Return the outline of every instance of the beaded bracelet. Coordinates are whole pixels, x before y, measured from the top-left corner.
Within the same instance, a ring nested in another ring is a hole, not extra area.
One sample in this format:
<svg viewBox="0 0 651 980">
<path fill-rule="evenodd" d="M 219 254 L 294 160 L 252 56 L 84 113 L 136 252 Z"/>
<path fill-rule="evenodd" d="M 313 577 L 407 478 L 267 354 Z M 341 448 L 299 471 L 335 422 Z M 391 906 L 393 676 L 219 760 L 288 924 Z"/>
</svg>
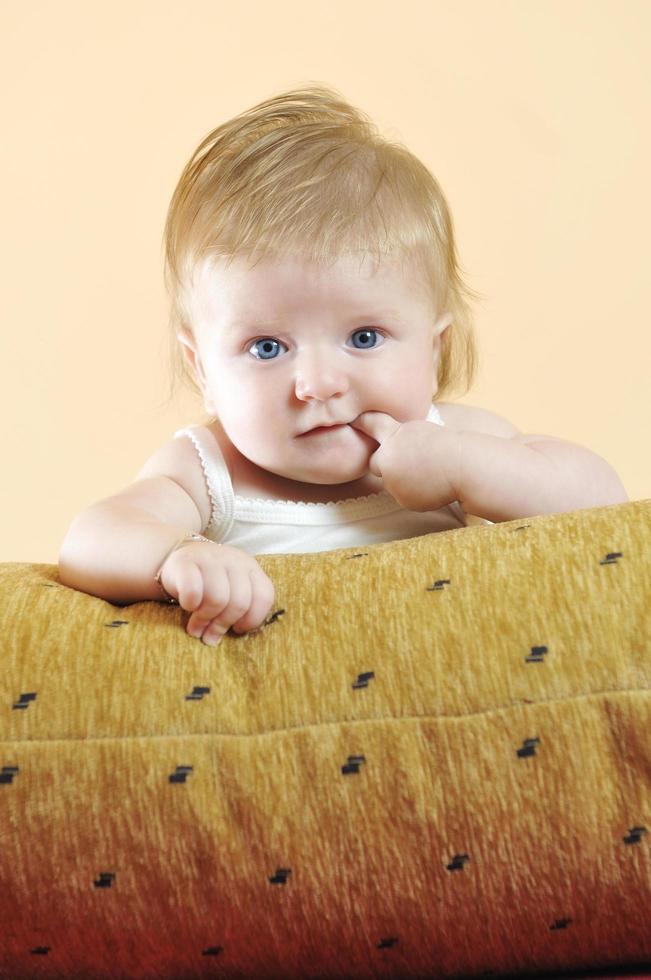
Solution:
<svg viewBox="0 0 651 980">
<path fill-rule="evenodd" d="M 169 594 L 163 585 L 161 578 L 163 567 L 169 556 L 183 544 L 190 541 L 203 541 L 215 544 L 219 544 L 219 542 L 215 542 L 208 538 L 198 533 L 188 533 L 175 543 L 166 554 L 154 578 L 161 589 L 165 599 L 169 604 L 178 604 L 178 600 Z"/>
</svg>

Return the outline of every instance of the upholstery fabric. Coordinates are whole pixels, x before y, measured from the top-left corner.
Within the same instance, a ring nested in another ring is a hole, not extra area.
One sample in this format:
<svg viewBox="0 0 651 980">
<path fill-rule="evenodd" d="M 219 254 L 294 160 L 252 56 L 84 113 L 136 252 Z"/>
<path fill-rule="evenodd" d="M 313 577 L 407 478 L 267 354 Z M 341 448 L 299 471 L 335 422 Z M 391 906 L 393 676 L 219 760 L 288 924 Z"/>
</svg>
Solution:
<svg viewBox="0 0 651 980">
<path fill-rule="evenodd" d="M 651 499 L 316 554 L 259 556 L 276 589 L 276 606 L 261 629 L 208 647 L 183 632 L 188 613 L 160 601 L 121 607 L 60 584 L 54 564 L 0 564 L 0 978 L 167 979 L 193 978 L 436 978 L 539 974 L 651 962 Z"/>
</svg>

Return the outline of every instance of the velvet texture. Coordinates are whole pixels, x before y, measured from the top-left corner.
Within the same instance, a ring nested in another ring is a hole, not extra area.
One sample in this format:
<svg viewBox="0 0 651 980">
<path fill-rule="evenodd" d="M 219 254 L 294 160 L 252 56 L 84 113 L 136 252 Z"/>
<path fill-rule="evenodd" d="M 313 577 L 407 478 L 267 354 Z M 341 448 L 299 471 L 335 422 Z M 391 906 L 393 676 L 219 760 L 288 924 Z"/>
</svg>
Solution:
<svg viewBox="0 0 651 980">
<path fill-rule="evenodd" d="M 54 564 L 1 564 L 0 779 L 0 976 L 4 978 L 166 978 L 407 978 L 488 977 L 651 961 L 651 499 L 316 554 L 259 557 L 277 589 L 274 611 L 260 630 L 207 647 L 183 632 L 188 613 L 160 601 L 121 607 L 61 585 Z"/>
</svg>

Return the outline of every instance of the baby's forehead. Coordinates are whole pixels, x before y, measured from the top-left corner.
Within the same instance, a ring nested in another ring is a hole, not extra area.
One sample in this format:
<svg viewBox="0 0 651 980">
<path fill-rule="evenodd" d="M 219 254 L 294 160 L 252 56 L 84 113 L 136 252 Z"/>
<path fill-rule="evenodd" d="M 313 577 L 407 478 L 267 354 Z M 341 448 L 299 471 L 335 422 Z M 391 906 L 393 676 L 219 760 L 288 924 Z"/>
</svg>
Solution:
<svg viewBox="0 0 651 980">
<path fill-rule="evenodd" d="M 301 289 L 317 293 L 322 290 L 332 297 L 332 290 L 341 290 L 342 295 L 358 292 L 371 295 L 388 291 L 413 294 L 414 290 L 426 296 L 430 291 L 422 263 L 412 256 L 385 254 L 378 258 L 368 254 L 346 253 L 331 262 L 317 262 L 297 255 L 279 256 L 265 256 L 256 260 L 243 256 L 232 258 L 208 256 L 198 263 L 193 272 L 192 292 L 205 298 L 218 293 L 222 300 L 253 290 L 262 294 Z"/>
<path fill-rule="evenodd" d="M 209 260 L 203 262 L 196 270 L 195 287 L 188 304 L 190 319 L 199 336 L 212 338 L 217 328 L 223 336 L 235 337 L 248 330 L 272 331 L 291 324 L 312 322 L 324 324 L 345 321 L 352 327 L 354 321 L 385 321 L 405 329 L 411 324 L 418 332 L 438 316 L 436 297 L 416 264 L 387 256 L 380 263 L 360 261 L 359 256 L 345 256 L 333 263 L 316 263 L 291 256 L 286 258 L 266 258 L 253 263 L 245 258 Z"/>
</svg>

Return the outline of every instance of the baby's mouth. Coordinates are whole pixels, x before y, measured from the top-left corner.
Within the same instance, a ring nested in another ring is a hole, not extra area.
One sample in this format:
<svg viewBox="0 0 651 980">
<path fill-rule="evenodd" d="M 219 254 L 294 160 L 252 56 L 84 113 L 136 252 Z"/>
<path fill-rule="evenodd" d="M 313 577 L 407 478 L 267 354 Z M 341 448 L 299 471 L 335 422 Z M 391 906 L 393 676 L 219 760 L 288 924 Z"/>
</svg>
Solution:
<svg viewBox="0 0 651 980">
<path fill-rule="evenodd" d="M 341 423 L 330 426 L 323 426 L 317 427 L 300 434 L 300 437 L 330 434 L 333 434 L 348 427 L 348 423 Z"/>
</svg>

